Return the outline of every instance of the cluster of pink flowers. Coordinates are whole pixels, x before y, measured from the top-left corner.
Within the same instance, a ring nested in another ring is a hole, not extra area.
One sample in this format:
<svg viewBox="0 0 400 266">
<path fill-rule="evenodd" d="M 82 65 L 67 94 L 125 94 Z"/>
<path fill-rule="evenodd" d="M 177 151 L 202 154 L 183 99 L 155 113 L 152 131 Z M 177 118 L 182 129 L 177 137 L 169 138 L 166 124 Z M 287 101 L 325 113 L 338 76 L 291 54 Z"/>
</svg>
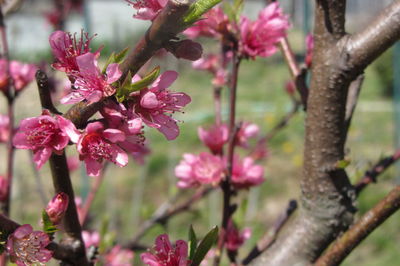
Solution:
<svg viewBox="0 0 400 266">
<path fill-rule="evenodd" d="M 16 263 L 18 266 L 33 265 L 43 265 L 47 262 L 52 258 L 52 252 L 46 249 L 46 247 L 50 242 L 49 236 L 43 232 L 39 231 L 33 231 L 32 225 L 26 224 L 19 227 L 8 237 L 7 244 L 6 248 L 12 262 Z"/>
<path fill-rule="evenodd" d="M 195 38 L 202 36 L 222 39 L 225 44 L 233 38 L 237 38 L 237 44 L 240 56 L 244 58 L 267 57 L 275 53 L 277 49 L 276 46 L 280 39 L 286 36 L 286 32 L 289 27 L 288 17 L 284 15 L 282 10 L 279 6 L 278 1 L 270 4 L 260 12 L 257 20 L 252 21 L 243 15 L 239 22 L 234 21 L 230 21 L 228 17 L 220 7 L 212 9 L 205 15 L 203 20 L 198 21 L 195 25 L 184 32 L 188 37 Z M 230 45 L 235 47 L 235 44 Z"/>
<path fill-rule="evenodd" d="M 12 61 L 8 62 L 8 61 L 4 59 L 0 59 L 0 90 L 4 92 L 6 91 L 9 85 L 9 80 L 10 80 L 9 76 L 10 74 L 13 84 L 14 88 L 17 93 L 23 90 L 28 84 L 34 80 L 37 68 L 34 64 L 30 64 L 24 63 L 17 61 Z"/>
<path fill-rule="evenodd" d="M 186 266 L 190 265 L 190 260 L 188 260 L 188 246 L 186 242 L 182 240 L 176 241 L 175 245 L 172 245 L 169 239 L 168 235 L 164 234 L 157 237 L 152 252 L 148 252 L 141 254 L 141 258 L 143 262 L 147 265 L 152 266 Z"/>
<path fill-rule="evenodd" d="M 218 185 L 225 175 L 225 171 L 227 167 L 227 158 L 223 155 L 223 147 L 228 141 L 228 129 L 225 124 L 212 126 L 209 130 L 200 127 L 198 130 L 199 137 L 203 144 L 209 148 L 212 154 L 203 151 L 200 155 L 188 154 L 184 154 L 183 158 L 179 164 L 175 169 L 175 174 L 179 179 L 177 186 L 181 188 L 188 188 L 206 184 Z M 235 154 L 233 162 L 232 174 L 231 181 L 233 186 L 238 189 L 247 188 L 261 184 L 264 180 L 264 170 L 262 166 L 256 165 L 251 157 L 246 157 L 242 160 Z M 257 125 L 244 122 L 236 135 L 235 145 L 245 148 L 249 148 L 248 140 L 258 135 L 259 129 Z"/>
</svg>

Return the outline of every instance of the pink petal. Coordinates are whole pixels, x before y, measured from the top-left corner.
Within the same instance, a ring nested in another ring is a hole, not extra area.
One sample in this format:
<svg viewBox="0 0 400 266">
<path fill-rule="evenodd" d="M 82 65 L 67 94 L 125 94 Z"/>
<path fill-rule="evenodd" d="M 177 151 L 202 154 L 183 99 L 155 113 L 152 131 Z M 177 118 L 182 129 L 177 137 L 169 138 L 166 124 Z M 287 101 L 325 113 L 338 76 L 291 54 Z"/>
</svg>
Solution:
<svg viewBox="0 0 400 266">
<path fill-rule="evenodd" d="M 165 71 L 164 73 L 160 75 L 160 76 L 155 82 L 153 85 L 153 87 L 157 87 L 161 89 L 163 89 L 167 88 L 177 79 L 178 75 L 179 74 L 175 71 Z"/>
<path fill-rule="evenodd" d="M 100 74 L 96 64 L 97 64 L 95 56 L 93 53 L 87 53 L 76 57 L 76 61 L 79 68 L 80 73 L 83 75 L 88 75 L 97 76 Z"/>
<path fill-rule="evenodd" d="M 128 156 L 125 151 L 124 151 L 116 145 L 113 145 L 113 148 L 116 153 L 115 161 L 118 166 L 123 167 L 127 165 L 128 161 Z"/>
<path fill-rule="evenodd" d="M 115 63 L 111 64 L 109 64 L 106 71 L 107 77 L 107 83 L 110 84 L 116 81 L 121 77 L 122 73 L 123 72 L 119 69 L 119 65 Z"/>
<path fill-rule="evenodd" d="M 103 130 L 104 128 L 103 124 L 100 122 L 92 122 L 94 123 L 89 123 L 86 128 L 85 130 L 88 134 L 98 132 Z"/>
<path fill-rule="evenodd" d="M 34 151 L 34 154 L 33 159 L 36 165 L 36 168 L 39 169 L 42 167 L 45 162 L 47 162 L 50 157 L 52 153 L 52 149 L 50 148 L 45 148 Z"/>
<path fill-rule="evenodd" d="M 114 143 L 119 142 L 120 142 L 124 141 L 126 137 L 124 132 L 120 131 L 122 130 L 114 129 L 107 129 L 103 131 L 103 136 L 109 140 Z"/>
<path fill-rule="evenodd" d="M 61 116 L 58 115 L 56 116 L 61 130 L 63 132 L 69 137 L 72 142 L 77 143 L 81 135 L 79 131 L 77 130 L 75 126 L 71 121 L 66 119 Z"/>
<path fill-rule="evenodd" d="M 142 98 L 140 101 L 140 105 L 145 108 L 149 109 L 153 109 L 158 107 L 159 103 L 159 102 L 156 95 L 152 92 L 147 92 Z"/>
<path fill-rule="evenodd" d="M 100 101 L 103 96 L 103 92 L 98 90 L 96 90 L 92 92 L 87 96 L 86 95 L 85 100 L 86 98 L 89 104 L 94 103 Z"/>
<path fill-rule="evenodd" d="M 93 158 L 87 157 L 86 157 L 84 161 L 85 161 L 86 170 L 88 175 L 91 176 L 99 176 L 102 168 L 102 164 L 97 161 L 92 159 Z"/>
</svg>

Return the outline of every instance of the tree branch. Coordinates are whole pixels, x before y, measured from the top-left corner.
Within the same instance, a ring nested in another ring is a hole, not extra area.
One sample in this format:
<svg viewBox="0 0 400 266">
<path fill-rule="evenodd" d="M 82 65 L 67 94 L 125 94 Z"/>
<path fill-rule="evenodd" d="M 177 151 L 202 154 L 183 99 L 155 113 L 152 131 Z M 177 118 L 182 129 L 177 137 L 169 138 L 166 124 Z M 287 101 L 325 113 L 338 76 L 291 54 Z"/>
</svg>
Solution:
<svg viewBox="0 0 400 266">
<path fill-rule="evenodd" d="M 400 186 L 396 186 L 389 194 L 374 207 L 361 217 L 361 219 L 356 223 L 345 233 L 319 258 L 315 264 L 315 266 L 330 266 L 339 265 L 356 246 L 364 240 L 367 236 L 400 208 Z"/>
<path fill-rule="evenodd" d="M 54 107 L 51 96 L 51 90 L 46 73 L 41 70 L 37 70 L 35 77 L 36 77 L 36 80 L 38 87 L 40 99 L 43 108 L 48 110 L 52 113 L 61 115 L 62 113 L 60 112 Z"/>
<path fill-rule="evenodd" d="M 353 70 L 362 70 L 391 46 L 400 38 L 400 1 L 396 0 L 382 11 L 369 25 L 359 32 L 350 37 L 346 45 L 348 54 L 350 55 L 349 65 L 351 65 Z"/>
</svg>

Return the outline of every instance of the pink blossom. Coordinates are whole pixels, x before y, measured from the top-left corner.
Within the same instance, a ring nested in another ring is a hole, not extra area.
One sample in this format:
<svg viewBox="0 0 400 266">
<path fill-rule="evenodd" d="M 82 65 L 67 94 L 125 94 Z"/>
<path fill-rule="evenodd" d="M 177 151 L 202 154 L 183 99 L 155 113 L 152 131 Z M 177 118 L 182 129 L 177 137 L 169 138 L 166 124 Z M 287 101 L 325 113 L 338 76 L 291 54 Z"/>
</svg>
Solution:
<svg viewBox="0 0 400 266">
<path fill-rule="evenodd" d="M 229 23 L 229 19 L 227 15 L 223 11 L 221 7 L 216 7 L 208 11 L 204 16 L 205 17 L 194 24 L 194 25 L 183 32 L 186 35 L 191 38 L 196 38 L 201 36 L 208 37 L 217 37 L 227 32 L 231 26 Z"/>
<path fill-rule="evenodd" d="M 100 242 L 100 234 L 97 232 L 96 231 L 92 232 L 86 231 L 82 231 L 82 237 L 85 244 L 85 247 L 88 248 L 92 246 L 99 246 Z"/>
<path fill-rule="evenodd" d="M 76 59 L 78 56 L 83 55 L 90 52 L 90 42 L 92 38 L 88 38 L 88 33 L 81 32 L 81 35 L 78 41 L 76 37 L 76 33 L 73 37 L 70 33 L 68 33 L 61 31 L 55 31 L 50 35 L 49 40 L 50 45 L 54 56 L 56 60 L 56 62 L 52 64 L 52 67 L 60 71 L 67 72 L 65 73 L 70 74 L 79 71 L 78 65 Z M 100 54 L 100 50 L 95 52 L 96 59 Z"/>
<path fill-rule="evenodd" d="M 223 145 L 228 142 L 229 134 L 228 127 L 224 124 L 220 124 L 222 125 L 213 125 L 210 129 L 206 130 L 201 127 L 198 128 L 198 134 L 201 141 L 215 154 L 220 154 L 222 151 Z"/>
<path fill-rule="evenodd" d="M 233 185 L 237 188 L 241 189 L 242 188 L 247 188 L 258 185 L 264 182 L 264 170 L 262 166 L 254 164 L 254 160 L 250 157 L 246 157 L 242 160 L 237 156 L 235 156 L 233 162 L 232 176 L 231 180 Z"/>
<path fill-rule="evenodd" d="M 28 224 L 24 224 L 16 229 L 8 238 L 7 243 L 7 250 L 10 256 L 11 261 L 16 263 L 17 265 L 22 266 L 36 264 L 42 264 L 49 261 L 52 257 L 52 252 L 46 249 L 46 247 L 50 242 L 48 235 L 43 232 L 39 231 L 33 231 L 32 226 Z"/>
<path fill-rule="evenodd" d="M 60 223 L 68 207 L 69 199 L 68 195 L 63 192 L 61 192 L 56 195 L 53 198 L 48 204 L 45 210 L 50 219 L 52 223 L 56 225 Z"/>
<path fill-rule="evenodd" d="M 198 156 L 191 154 L 184 154 L 183 159 L 180 163 L 175 169 L 175 175 L 180 179 L 176 186 L 183 188 L 187 188 L 197 186 L 203 184 L 210 184 L 217 185 L 223 177 L 223 173 L 224 167 L 222 159 L 218 156 L 213 155 L 203 152 Z"/>
<path fill-rule="evenodd" d="M 8 181 L 6 177 L 2 176 L 0 176 L 0 201 L 2 201 L 2 202 L 6 200 L 8 196 Z"/>
<path fill-rule="evenodd" d="M 133 251 L 125 249 L 124 249 L 120 246 L 118 245 L 114 247 L 105 255 L 105 266 L 131 266 L 134 255 Z"/>
<path fill-rule="evenodd" d="M 171 243 L 167 234 L 162 234 L 164 235 L 160 235 L 156 238 L 155 245 L 152 251 L 141 254 L 141 258 L 143 262 L 147 265 L 152 266 L 188 266 L 190 262 L 187 258 L 188 254 L 188 247 L 186 241 L 180 240 L 176 241 L 174 247 Z"/>
<path fill-rule="evenodd" d="M 272 56 L 277 50 L 276 45 L 280 39 L 286 36 L 286 31 L 289 27 L 288 17 L 284 15 L 282 10 L 279 6 L 278 1 L 270 4 L 260 12 L 257 20 L 253 22 L 246 17 L 242 17 L 239 25 L 241 38 L 239 48 L 242 55 L 253 59 L 257 56 L 264 57 Z"/>
<path fill-rule="evenodd" d="M 145 124 L 158 130 L 169 140 L 175 139 L 179 134 L 179 129 L 177 125 L 177 121 L 171 117 L 172 114 L 181 110 L 186 105 L 191 102 L 191 98 L 186 94 L 182 92 L 170 92 L 167 88 L 178 78 L 178 73 L 174 71 L 166 71 L 158 77 L 158 79 L 152 84 L 150 88 L 146 88 L 141 90 L 136 103 L 133 107 L 135 113 L 139 115 Z M 131 81 L 134 82 L 141 79 L 136 75 Z"/>
<path fill-rule="evenodd" d="M 231 251 L 236 251 L 243 245 L 246 240 L 250 238 L 251 234 L 251 230 L 250 228 L 246 228 L 241 232 L 240 233 L 236 226 L 232 221 L 233 220 L 229 220 L 227 229 L 225 242 L 226 246 L 227 249 Z"/>
<path fill-rule="evenodd" d="M 256 137 L 259 133 L 259 129 L 258 125 L 252 123 L 246 122 L 244 122 L 238 132 L 236 138 L 236 144 L 244 148 L 248 148 L 248 139 Z"/>
<path fill-rule="evenodd" d="M 75 80 L 74 84 L 75 90 L 71 90 L 69 94 L 63 97 L 60 102 L 64 104 L 70 104 L 82 101 L 86 99 L 89 103 L 97 102 L 103 97 L 112 96 L 116 90 L 111 84 L 118 80 L 122 73 L 119 69 L 118 64 L 114 63 L 108 65 L 106 72 L 106 76 L 103 76 L 97 66 L 96 55 L 92 53 L 88 53 L 76 57 L 76 62 L 79 73 L 74 74 Z"/>
<path fill-rule="evenodd" d="M 103 160 L 107 160 L 121 167 L 126 166 L 128 162 L 128 156 L 116 143 L 125 140 L 125 135 L 122 131 L 115 129 L 104 129 L 104 125 L 100 122 L 89 123 L 83 133 L 79 132 L 72 123 L 68 123 L 66 119 L 63 119 L 63 123 L 61 123 L 61 127 L 64 133 L 68 135 L 72 142 L 77 143 L 77 148 L 81 161 L 82 159 L 85 163 L 88 176 L 99 176 L 102 166 Z"/>
<path fill-rule="evenodd" d="M 312 58 L 314 46 L 314 38 L 312 34 L 308 34 L 306 37 L 306 53 L 305 62 L 308 68 L 310 68 L 312 64 Z"/>
<path fill-rule="evenodd" d="M 31 64 L 24 63 L 16 61 L 11 61 L 10 64 L 10 73 L 13 80 L 15 89 L 16 91 L 20 91 L 24 89 L 28 84 L 34 80 L 36 71 L 37 71 L 37 67 L 35 65 Z"/>
<path fill-rule="evenodd" d="M 159 13 L 166 4 L 167 4 L 168 0 L 124 0 L 126 1 L 135 9 L 137 10 L 137 14 L 134 15 L 135 18 L 143 20 L 154 20 L 154 19 Z"/>
<path fill-rule="evenodd" d="M 6 115 L 1 115 L 0 113 L 0 143 L 5 142 L 7 142 L 9 138 L 10 134 L 9 129 L 9 117 Z"/>
<path fill-rule="evenodd" d="M 33 150 L 34 155 L 33 159 L 38 169 L 40 169 L 45 162 L 49 159 L 52 153 L 60 154 L 69 142 L 68 136 L 62 131 L 60 126 L 61 120 L 65 120 L 66 124 L 73 124 L 60 116 L 55 117 L 54 119 L 46 109 L 41 116 L 37 117 L 27 118 L 21 121 L 19 129 L 13 139 L 13 143 L 16 148 Z"/>
<path fill-rule="evenodd" d="M 226 53 L 225 58 L 223 58 L 220 56 L 213 54 L 211 54 L 196 61 L 192 63 L 193 68 L 201 70 L 205 70 L 213 74 L 212 84 L 217 87 L 221 87 L 227 84 L 228 78 L 228 74 L 226 70 L 224 69 L 223 65 L 224 65 L 229 62 L 231 58 L 230 53 Z"/>
</svg>

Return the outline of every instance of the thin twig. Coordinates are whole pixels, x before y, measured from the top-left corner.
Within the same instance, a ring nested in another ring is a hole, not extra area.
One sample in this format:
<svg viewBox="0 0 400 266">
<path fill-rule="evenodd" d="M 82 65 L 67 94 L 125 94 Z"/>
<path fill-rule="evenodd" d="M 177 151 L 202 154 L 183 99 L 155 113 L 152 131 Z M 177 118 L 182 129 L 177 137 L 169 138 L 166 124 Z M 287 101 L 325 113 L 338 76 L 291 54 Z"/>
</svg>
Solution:
<svg viewBox="0 0 400 266">
<path fill-rule="evenodd" d="M 400 149 L 399 149 L 392 155 L 384 158 L 377 162 L 372 168 L 367 171 L 366 172 L 362 178 L 358 183 L 354 185 L 355 189 L 357 195 L 359 195 L 368 184 L 376 182 L 376 178 L 392 165 L 398 160 L 400 159 Z"/>
<path fill-rule="evenodd" d="M 143 223 L 131 241 L 125 245 L 125 247 L 133 250 L 138 248 L 139 243 L 140 239 L 144 236 L 147 231 L 157 224 L 162 224 L 166 222 L 174 216 L 185 211 L 189 210 L 193 205 L 195 203 L 209 194 L 209 193 L 215 189 L 212 187 L 207 187 L 209 188 L 202 187 L 191 197 L 186 200 L 180 204 L 173 207 L 171 201 L 167 202 L 167 203 L 160 206 L 157 210 L 152 216 L 152 217 Z"/>
<path fill-rule="evenodd" d="M 290 200 L 288 205 L 283 213 L 279 217 L 275 223 L 272 229 L 265 233 L 262 237 L 257 243 L 256 245 L 250 252 L 242 262 L 243 265 L 247 265 L 254 259 L 267 249 L 275 240 L 278 234 L 294 212 L 297 208 L 297 200 Z"/>
<path fill-rule="evenodd" d="M 37 70 L 35 77 L 36 77 L 36 81 L 38 86 L 40 99 L 43 108 L 48 110 L 52 113 L 61 115 L 62 113 L 57 110 L 54 106 L 52 101 L 51 94 L 52 88 L 50 88 L 50 83 L 48 82 L 48 78 L 45 72 L 41 70 Z"/>
<path fill-rule="evenodd" d="M 315 266 L 330 266 L 339 265 L 347 256 L 351 252 L 374 230 L 385 221 L 400 208 L 400 186 L 396 186 L 389 194 L 370 210 L 365 214 L 346 232 L 316 261 Z"/>
</svg>

